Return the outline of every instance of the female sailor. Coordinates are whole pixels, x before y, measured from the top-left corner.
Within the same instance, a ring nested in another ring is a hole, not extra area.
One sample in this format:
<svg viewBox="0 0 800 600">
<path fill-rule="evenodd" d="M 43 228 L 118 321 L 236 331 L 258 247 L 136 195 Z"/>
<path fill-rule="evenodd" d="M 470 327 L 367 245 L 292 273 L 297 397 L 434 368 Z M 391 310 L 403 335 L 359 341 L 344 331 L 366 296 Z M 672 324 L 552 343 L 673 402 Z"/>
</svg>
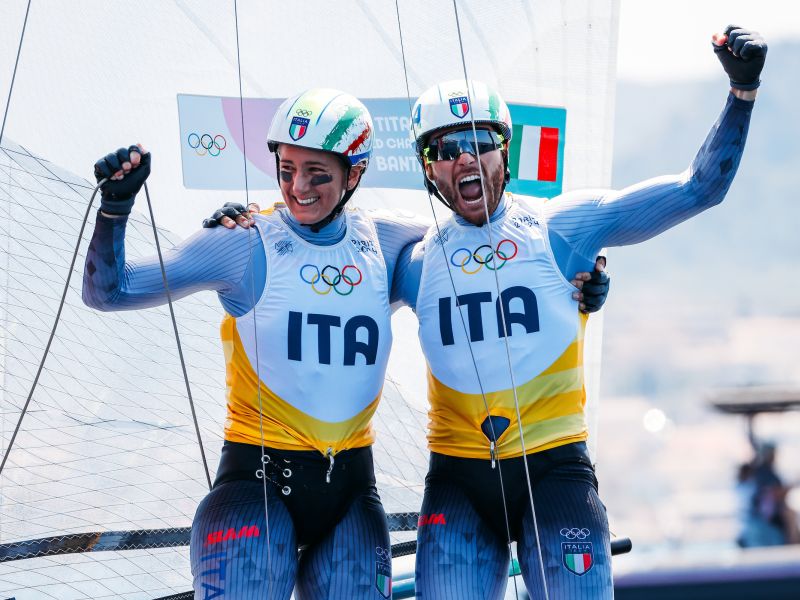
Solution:
<svg viewBox="0 0 800 600">
<path fill-rule="evenodd" d="M 382 598 L 391 595 L 390 541 L 385 514 L 376 489 L 371 446 L 374 439 L 370 421 L 380 399 L 391 341 L 389 292 L 396 260 L 404 247 L 421 239 L 428 224 L 394 215 L 389 219 L 345 208 L 366 170 L 372 150 L 373 124 L 367 109 L 356 98 L 336 90 L 312 88 L 282 103 L 269 127 L 268 146 L 275 155 L 283 201 L 253 218 L 253 231 L 205 228 L 164 255 L 171 293 L 176 299 L 201 290 L 215 290 L 225 311 L 221 332 L 226 363 L 227 409 L 222 453 L 213 489 L 198 507 L 192 530 L 191 561 L 195 591 L 199 598 L 289 598 L 293 589 L 298 598 Z M 101 207 L 86 262 L 83 293 L 85 303 L 99 310 L 131 310 L 167 303 L 158 259 L 125 260 L 125 226 L 135 198 L 150 171 L 150 154 L 137 145 L 106 156 L 94 165 L 98 181 L 104 178 Z"/>
</svg>

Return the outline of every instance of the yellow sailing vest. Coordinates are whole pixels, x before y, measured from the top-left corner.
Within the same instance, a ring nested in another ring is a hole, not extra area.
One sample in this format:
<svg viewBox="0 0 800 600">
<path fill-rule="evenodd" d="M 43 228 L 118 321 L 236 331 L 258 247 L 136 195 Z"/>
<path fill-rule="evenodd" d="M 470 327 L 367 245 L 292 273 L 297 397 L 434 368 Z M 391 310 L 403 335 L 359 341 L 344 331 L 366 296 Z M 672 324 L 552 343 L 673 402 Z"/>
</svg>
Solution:
<svg viewBox="0 0 800 600">
<path fill-rule="evenodd" d="M 586 319 L 571 296 L 576 289 L 562 276 L 554 260 L 545 225 L 538 212 L 539 199 L 525 198 L 522 202 L 511 198 L 504 218 L 491 225 L 493 244 L 489 244 L 487 226 L 460 225 L 452 216 L 441 229 L 441 236 L 434 229 L 426 236 L 423 269 L 416 306 L 420 340 L 427 360 L 430 413 L 429 447 L 437 453 L 468 458 L 490 458 L 491 437 L 496 438 L 496 456 L 503 459 L 523 455 L 513 391 L 516 386 L 526 453 L 531 453 L 587 438 L 584 408 L 583 342 Z M 508 340 L 515 386 L 512 382 L 504 340 Z M 501 293 L 498 298 L 496 275 Z"/>
<path fill-rule="evenodd" d="M 251 312 L 237 318 L 227 315 L 220 326 L 227 367 L 227 401 L 225 440 L 292 450 L 338 451 L 370 445 L 374 439 L 370 421 L 380 399 L 391 342 L 389 297 L 386 268 L 373 221 L 358 211 L 344 211 L 347 229 L 343 241 L 331 246 L 318 246 L 301 239 L 285 224 L 274 208 L 254 217 L 267 257 L 267 279 L 262 295 Z"/>
</svg>

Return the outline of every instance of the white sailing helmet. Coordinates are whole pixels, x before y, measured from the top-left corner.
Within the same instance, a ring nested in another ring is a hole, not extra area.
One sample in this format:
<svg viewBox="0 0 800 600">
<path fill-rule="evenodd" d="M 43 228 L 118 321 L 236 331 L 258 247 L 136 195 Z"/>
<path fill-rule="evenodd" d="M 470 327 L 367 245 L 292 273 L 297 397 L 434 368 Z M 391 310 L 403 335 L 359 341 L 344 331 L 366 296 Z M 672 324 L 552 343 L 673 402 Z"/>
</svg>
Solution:
<svg viewBox="0 0 800 600">
<path fill-rule="evenodd" d="M 412 130 L 416 138 L 417 153 L 420 158 L 430 136 L 435 131 L 455 126 L 469 126 L 474 121 L 476 125 L 489 124 L 508 141 L 512 138 L 512 122 L 508 106 L 496 90 L 481 81 L 460 79 L 440 83 L 425 91 L 417 100 L 412 111 Z M 469 83 L 469 95 L 467 92 Z"/>
<path fill-rule="evenodd" d="M 372 150 L 374 128 L 370 114 L 364 105 L 356 98 L 339 90 L 324 88 L 315 88 L 307 90 L 285 100 L 278 108 L 270 126 L 267 140 L 270 151 L 275 152 L 279 144 L 287 144 L 335 153 L 343 157 L 351 167 L 361 163 L 366 169 Z"/>
<path fill-rule="evenodd" d="M 326 88 L 312 88 L 287 99 L 277 108 L 267 135 L 268 149 L 276 155 L 276 172 L 280 171 L 278 151 L 279 144 L 285 144 L 334 153 L 344 160 L 349 177 L 349 168 L 359 165 L 363 167 L 357 184 L 351 189 L 343 191 L 341 198 L 330 214 L 321 221 L 310 226 L 313 231 L 318 231 L 337 217 L 356 190 L 368 166 L 372 150 L 374 129 L 370 113 L 356 97 L 337 90 Z"/>
</svg>

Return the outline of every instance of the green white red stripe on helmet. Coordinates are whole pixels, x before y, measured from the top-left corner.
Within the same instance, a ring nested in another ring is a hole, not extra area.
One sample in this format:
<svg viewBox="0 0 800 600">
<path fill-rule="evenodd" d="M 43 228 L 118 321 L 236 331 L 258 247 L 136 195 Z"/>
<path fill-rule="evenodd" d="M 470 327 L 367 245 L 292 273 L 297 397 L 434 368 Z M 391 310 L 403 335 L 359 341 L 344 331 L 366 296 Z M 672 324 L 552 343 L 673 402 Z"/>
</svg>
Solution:
<svg viewBox="0 0 800 600">
<path fill-rule="evenodd" d="M 352 165 L 368 162 L 372 152 L 373 126 L 371 117 L 365 106 L 356 98 L 338 90 L 326 88 L 315 88 L 303 92 L 284 101 L 276 112 L 268 132 L 268 143 L 270 150 L 274 151 L 279 144 L 289 144 L 312 149 L 328 151 L 341 155 Z"/>
</svg>

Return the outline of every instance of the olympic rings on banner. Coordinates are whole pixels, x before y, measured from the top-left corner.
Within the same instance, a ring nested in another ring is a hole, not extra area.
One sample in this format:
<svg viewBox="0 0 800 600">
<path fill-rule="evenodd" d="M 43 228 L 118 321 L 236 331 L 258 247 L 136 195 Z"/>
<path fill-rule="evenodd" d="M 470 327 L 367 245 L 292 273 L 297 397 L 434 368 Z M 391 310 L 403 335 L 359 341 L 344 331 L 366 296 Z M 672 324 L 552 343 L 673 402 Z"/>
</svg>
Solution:
<svg viewBox="0 0 800 600">
<path fill-rule="evenodd" d="M 362 282 L 363 278 L 362 272 L 354 265 L 347 265 L 340 269 L 331 265 L 327 265 L 320 270 L 318 266 L 311 264 L 304 264 L 300 270 L 300 277 L 305 283 L 309 284 L 314 292 L 320 295 L 327 295 L 332 290 L 338 294 L 344 296 L 351 294 L 354 288 Z M 343 287 L 347 291 L 341 291 Z"/>
<path fill-rule="evenodd" d="M 466 248 L 458 248 L 451 254 L 450 261 L 453 266 L 458 267 L 466 274 L 470 275 L 479 272 L 485 265 L 487 269 L 494 270 L 499 270 L 509 261 L 516 257 L 518 250 L 517 244 L 513 241 L 509 239 L 503 239 L 498 244 L 495 250 L 492 250 L 491 246 L 487 244 L 482 245 L 473 251 Z M 474 261 L 477 266 L 471 269 L 466 268 Z"/>
<path fill-rule="evenodd" d="M 223 135 L 219 134 L 212 137 L 210 134 L 204 133 L 205 134 L 190 133 L 187 139 L 188 145 L 195 150 L 198 156 L 203 156 L 207 154 L 213 157 L 218 156 L 227 146 L 227 140 Z"/>
</svg>

